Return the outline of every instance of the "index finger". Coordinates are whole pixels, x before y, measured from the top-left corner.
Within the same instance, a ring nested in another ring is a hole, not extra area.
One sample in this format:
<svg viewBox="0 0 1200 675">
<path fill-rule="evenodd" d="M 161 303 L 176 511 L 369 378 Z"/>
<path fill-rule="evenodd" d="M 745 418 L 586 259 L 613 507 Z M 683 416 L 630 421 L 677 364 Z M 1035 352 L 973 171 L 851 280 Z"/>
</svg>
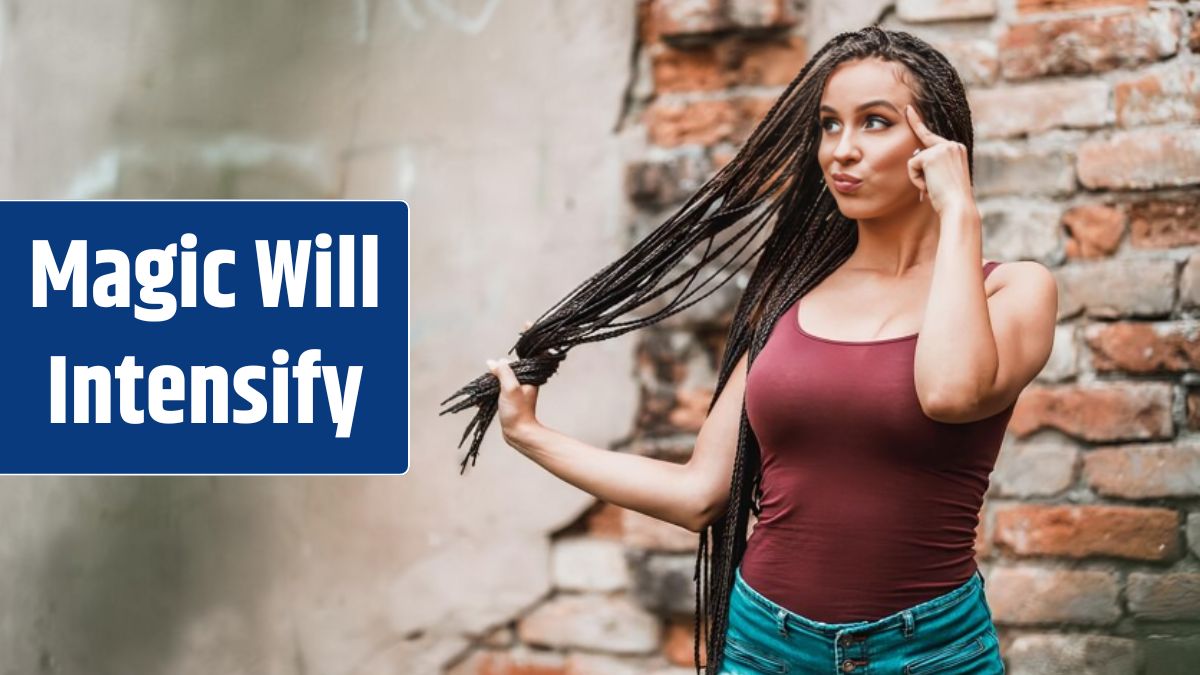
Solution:
<svg viewBox="0 0 1200 675">
<path fill-rule="evenodd" d="M 910 103 L 906 107 L 906 118 L 914 132 L 923 145 L 927 147 L 946 140 L 933 132 L 924 124 L 915 108 Z"/>
</svg>

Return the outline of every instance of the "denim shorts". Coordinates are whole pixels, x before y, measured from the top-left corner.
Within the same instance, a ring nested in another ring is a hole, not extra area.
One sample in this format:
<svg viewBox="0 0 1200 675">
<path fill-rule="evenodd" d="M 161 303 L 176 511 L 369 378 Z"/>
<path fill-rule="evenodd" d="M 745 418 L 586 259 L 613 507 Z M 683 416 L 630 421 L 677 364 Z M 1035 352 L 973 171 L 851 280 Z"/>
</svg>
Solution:
<svg viewBox="0 0 1200 675">
<path fill-rule="evenodd" d="M 825 623 L 805 618 L 767 599 L 748 585 L 737 568 L 731 598 L 724 656 L 718 672 L 722 675 L 794 674 L 919 675 L 934 673 L 965 675 L 992 675 L 1005 673 L 995 629 L 983 589 L 984 579 L 977 570 L 969 580 L 949 592 L 877 620 L 846 623 Z"/>
</svg>

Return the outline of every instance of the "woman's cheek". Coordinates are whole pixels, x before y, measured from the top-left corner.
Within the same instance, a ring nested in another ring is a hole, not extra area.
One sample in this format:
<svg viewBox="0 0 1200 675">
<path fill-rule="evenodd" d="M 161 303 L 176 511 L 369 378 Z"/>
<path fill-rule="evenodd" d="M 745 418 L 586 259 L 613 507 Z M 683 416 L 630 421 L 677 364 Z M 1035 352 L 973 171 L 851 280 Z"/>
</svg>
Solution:
<svg viewBox="0 0 1200 675">
<path fill-rule="evenodd" d="M 902 188 L 910 181 L 907 176 L 908 168 L 907 164 L 909 157 L 905 153 L 903 145 L 897 143 L 882 149 L 881 154 L 882 162 L 879 166 L 887 177 L 887 183 L 891 186 Z"/>
<path fill-rule="evenodd" d="M 817 158 L 819 166 L 824 170 L 828 168 L 830 161 L 830 153 L 823 141 L 818 147 Z"/>
</svg>

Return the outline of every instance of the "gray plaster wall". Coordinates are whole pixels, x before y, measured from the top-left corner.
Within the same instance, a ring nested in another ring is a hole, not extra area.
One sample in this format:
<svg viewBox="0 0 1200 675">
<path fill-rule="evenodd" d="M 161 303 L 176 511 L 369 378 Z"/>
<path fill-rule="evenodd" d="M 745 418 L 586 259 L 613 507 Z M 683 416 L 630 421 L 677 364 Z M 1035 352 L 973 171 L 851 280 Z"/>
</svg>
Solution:
<svg viewBox="0 0 1200 675">
<path fill-rule="evenodd" d="M 621 176 L 624 141 L 614 131 L 627 85 L 635 3 L 537 0 L 213 0 L 197 3 L 138 0 L 3 0 L 0 4 L 0 196 L 12 198 L 404 198 L 411 206 L 410 436 L 397 424 L 396 453 L 412 448 L 409 473 L 387 477 L 6 477 L 0 481 L 0 674 L 171 675 L 432 673 L 462 650 L 470 637 L 534 604 L 549 590 L 548 534 L 577 518 L 592 500 L 502 444 L 495 424 L 475 466 L 460 477 L 458 441 L 468 413 L 437 417 L 438 403 L 510 347 L 522 320 L 534 317 L 627 246 Z M 635 405 L 630 337 L 575 350 L 541 394 L 540 415 L 546 423 L 601 447 L 627 433 Z"/>
</svg>

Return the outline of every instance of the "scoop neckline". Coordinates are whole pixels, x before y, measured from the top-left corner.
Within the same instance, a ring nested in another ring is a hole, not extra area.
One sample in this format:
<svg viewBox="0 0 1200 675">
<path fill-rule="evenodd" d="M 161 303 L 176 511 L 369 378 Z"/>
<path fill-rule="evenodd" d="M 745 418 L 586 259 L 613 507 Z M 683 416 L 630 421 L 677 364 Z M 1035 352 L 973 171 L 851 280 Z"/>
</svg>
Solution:
<svg viewBox="0 0 1200 675">
<path fill-rule="evenodd" d="M 802 327 L 799 321 L 799 306 L 803 298 L 801 297 L 793 304 L 790 321 L 794 329 L 803 335 L 814 340 L 834 344 L 855 346 L 856 345 L 875 345 L 909 340 L 919 337 L 920 332 L 901 336 L 862 341 L 853 341 L 828 338 L 811 334 Z M 1000 264 L 1000 261 L 990 261 L 984 265 L 986 278 L 989 264 L 993 266 Z"/>
</svg>

